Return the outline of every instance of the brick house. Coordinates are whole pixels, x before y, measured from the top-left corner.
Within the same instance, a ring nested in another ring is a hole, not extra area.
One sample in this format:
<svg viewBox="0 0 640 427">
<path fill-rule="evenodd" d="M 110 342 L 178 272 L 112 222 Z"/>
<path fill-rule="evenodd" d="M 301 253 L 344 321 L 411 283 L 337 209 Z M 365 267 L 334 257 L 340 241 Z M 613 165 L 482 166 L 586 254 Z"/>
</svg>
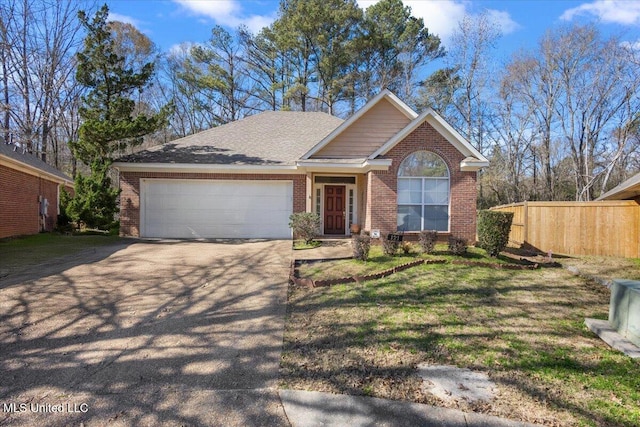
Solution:
<svg viewBox="0 0 640 427">
<path fill-rule="evenodd" d="M 293 212 L 318 212 L 322 221 L 321 231 L 325 235 L 350 235 L 350 225 L 356 224 L 368 231 L 416 233 L 421 230 L 436 230 L 443 235 L 454 235 L 474 241 L 476 229 L 476 176 L 479 169 L 488 166 L 488 160 L 430 108 L 420 115 L 386 89 L 345 121 L 324 113 L 310 112 L 265 112 L 118 159 L 114 165 L 120 172 L 121 204 L 121 234 L 125 236 L 187 238 L 291 238 L 287 217 Z"/>
<path fill-rule="evenodd" d="M 34 234 L 43 231 L 51 231 L 55 228 L 59 211 L 60 190 L 64 187 L 69 191 L 73 191 L 73 183 L 72 179 L 53 167 L 15 145 L 0 142 L 0 238 Z"/>
</svg>

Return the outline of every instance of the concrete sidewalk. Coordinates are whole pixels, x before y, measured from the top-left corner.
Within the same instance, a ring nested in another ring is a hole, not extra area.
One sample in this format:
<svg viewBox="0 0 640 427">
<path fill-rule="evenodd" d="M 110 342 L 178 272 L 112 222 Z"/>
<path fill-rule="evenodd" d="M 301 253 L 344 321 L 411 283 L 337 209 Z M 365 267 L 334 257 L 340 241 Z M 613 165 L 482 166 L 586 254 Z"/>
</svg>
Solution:
<svg viewBox="0 0 640 427">
<path fill-rule="evenodd" d="M 338 426 L 362 427 L 367 426 L 383 426 L 387 427 L 400 426 L 477 427 L 532 427 L 536 425 L 485 415 L 465 412 L 422 404 L 358 396 L 339 395 L 327 393 L 290 390 L 280 390 L 279 394 L 288 419 L 293 427 Z"/>
</svg>

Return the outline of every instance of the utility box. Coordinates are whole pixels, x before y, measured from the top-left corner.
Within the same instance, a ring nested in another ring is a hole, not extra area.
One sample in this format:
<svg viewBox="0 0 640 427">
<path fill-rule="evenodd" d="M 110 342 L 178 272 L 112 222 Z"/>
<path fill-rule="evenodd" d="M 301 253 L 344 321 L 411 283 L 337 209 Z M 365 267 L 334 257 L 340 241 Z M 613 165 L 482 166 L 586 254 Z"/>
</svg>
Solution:
<svg viewBox="0 0 640 427">
<path fill-rule="evenodd" d="M 609 323 L 624 337 L 636 345 L 640 347 L 640 281 L 622 280 L 612 280 L 609 315 Z"/>
</svg>

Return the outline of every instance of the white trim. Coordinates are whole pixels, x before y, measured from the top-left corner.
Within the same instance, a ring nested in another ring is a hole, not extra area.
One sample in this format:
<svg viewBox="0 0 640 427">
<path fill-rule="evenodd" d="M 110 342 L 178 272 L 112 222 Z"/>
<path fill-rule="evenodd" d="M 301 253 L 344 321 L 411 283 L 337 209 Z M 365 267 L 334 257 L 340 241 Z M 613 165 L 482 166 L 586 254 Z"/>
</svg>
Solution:
<svg viewBox="0 0 640 427">
<path fill-rule="evenodd" d="M 418 115 L 417 113 L 390 91 L 385 89 L 370 100 L 362 107 L 327 136 L 300 158 L 304 160 L 308 159 L 327 145 L 377 104 L 384 98 L 385 98 L 409 119 L 414 120 Z"/>
<path fill-rule="evenodd" d="M 207 164 L 171 163 L 138 163 L 114 162 L 112 166 L 122 172 L 185 172 L 208 173 L 233 173 L 248 174 L 252 173 L 261 174 L 300 174 L 304 172 L 298 170 L 297 166 L 293 165 L 280 166 L 244 165 L 229 165 Z"/>
<path fill-rule="evenodd" d="M 325 196 L 325 186 L 345 186 L 344 202 L 345 212 L 344 218 L 345 226 L 345 231 L 344 236 L 350 236 L 350 228 L 349 219 L 351 211 L 349 209 L 349 191 L 353 190 L 354 197 L 353 208 L 353 218 L 356 219 L 358 212 L 358 178 L 357 174 L 342 174 L 338 175 L 329 173 L 313 173 L 312 186 L 313 207 L 312 212 L 315 212 L 316 204 L 316 193 L 319 188 L 320 190 L 320 211 L 319 213 L 321 221 L 321 231 L 324 236 L 325 234 L 324 214 Z M 318 176 L 325 176 L 334 177 L 338 176 L 343 177 L 351 177 L 355 178 L 355 184 L 341 183 L 316 183 L 314 178 Z M 337 234 L 334 236 L 342 236 L 341 234 Z"/>
<path fill-rule="evenodd" d="M 358 163 L 326 162 L 302 161 L 297 161 L 297 167 L 301 170 L 313 172 L 314 171 L 329 173 L 365 173 L 374 170 L 387 171 L 392 164 L 392 159 L 367 159 Z"/>
<path fill-rule="evenodd" d="M 0 155 L 0 165 L 3 165 L 15 170 L 40 178 L 43 178 L 61 185 L 74 186 L 73 182 L 57 176 L 48 172 L 38 168 L 19 161 L 10 157 Z"/>
<path fill-rule="evenodd" d="M 489 166 L 489 161 L 482 161 L 472 157 L 467 157 L 460 162 L 460 170 L 465 172 L 469 171 L 473 172 Z"/>
<path fill-rule="evenodd" d="M 390 139 L 381 147 L 368 157 L 373 159 L 388 152 L 397 144 L 405 138 L 419 126 L 426 121 L 451 144 L 460 152 L 466 156 L 479 160 L 473 165 L 479 169 L 489 165 L 489 161 L 458 132 L 433 110 L 429 108 Z M 470 167 L 471 163 L 468 158 L 462 162 L 465 162 L 464 167 Z"/>
</svg>

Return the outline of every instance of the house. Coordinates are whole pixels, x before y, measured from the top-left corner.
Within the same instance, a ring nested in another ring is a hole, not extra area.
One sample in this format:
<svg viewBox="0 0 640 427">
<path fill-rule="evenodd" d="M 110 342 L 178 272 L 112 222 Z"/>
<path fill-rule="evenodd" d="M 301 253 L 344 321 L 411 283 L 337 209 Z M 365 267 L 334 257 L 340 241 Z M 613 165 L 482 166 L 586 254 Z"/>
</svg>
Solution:
<svg viewBox="0 0 640 427">
<path fill-rule="evenodd" d="M 632 177 L 602 195 L 597 199 L 598 201 L 605 200 L 634 200 L 640 204 L 640 172 Z"/>
<path fill-rule="evenodd" d="M 320 112 L 266 112 L 189 136 L 118 159 L 114 165 L 120 172 L 121 204 L 121 234 L 125 236 L 176 238 L 290 238 L 289 217 L 292 212 L 318 212 L 322 220 L 321 233 L 332 236 L 350 235 L 351 224 L 359 224 L 363 230 L 380 230 L 382 234 L 400 230 L 408 234 L 430 229 L 475 241 L 476 225 L 476 176 L 479 169 L 488 166 L 488 160 L 430 108 L 420 115 L 386 89 L 345 121 Z"/>
<path fill-rule="evenodd" d="M 0 142 L 0 238 L 23 235 L 35 234 L 41 231 L 52 231 L 56 225 L 59 212 L 60 189 L 64 187 L 71 192 L 73 188 L 73 182 L 71 178 L 16 145 Z"/>
</svg>

